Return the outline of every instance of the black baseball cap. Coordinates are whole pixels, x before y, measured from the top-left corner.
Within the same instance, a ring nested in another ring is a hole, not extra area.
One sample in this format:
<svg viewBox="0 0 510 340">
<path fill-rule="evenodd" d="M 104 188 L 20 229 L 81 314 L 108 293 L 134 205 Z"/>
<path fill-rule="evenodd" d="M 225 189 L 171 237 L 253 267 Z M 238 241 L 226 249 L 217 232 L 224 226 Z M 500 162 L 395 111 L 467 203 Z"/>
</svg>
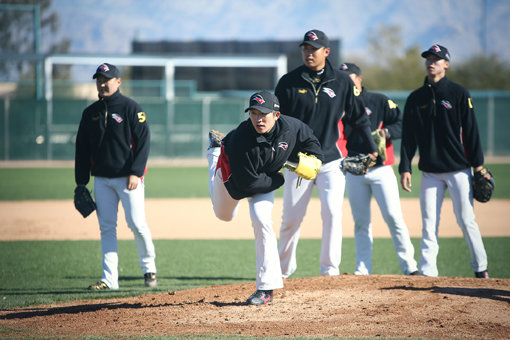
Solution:
<svg viewBox="0 0 510 340">
<path fill-rule="evenodd" d="M 260 91 L 262 92 L 257 92 L 253 94 L 250 98 L 249 103 L 249 107 L 245 109 L 245 112 L 254 109 L 258 110 L 265 114 L 270 113 L 274 111 L 279 111 L 280 107 L 278 98 L 273 94 L 267 91 Z"/>
<path fill-rule="evenodd" d="M 421 53 L 422 58 L 427 58 L 428 55 L 433 54 L 437 56 L 442 59 L 445 59 L 446 61 L 450 61 L 450 55 L 447 48 L 443 46 L 436 44 L 432 46 L 427 50 Z"/>
<path fill-rule="evenodd" d="M 94 75 L 93 74 L 93 79 L 97 78 L 98 75 L 102 75 L 106 77 L 107 78 L 119 78 L 120 76 L 120 72 L 116 66 L 108 63 L 104 63 L 100 65 L 99 65 Z"/>
<path fill-rule="evenodd" d="M 348 74 L 352 74 L 352 73 L 357 75 L 360 76 L 362 75 L 361 69 L 355 64 L 353 63 L 344 63 L 340 66 L 340 70 L 347 72 Z"/>
<path fill-rule="evenodd" d="M 326 34 L 323 32 L 319 30 L 314 29 L 305 33 L 303 40 L 303 42 L 298 46 L 304 46 L 302 45 L 308 44 L 314 47 L 314 48 L 329 47 L 329 40 Z"/>
</svg>

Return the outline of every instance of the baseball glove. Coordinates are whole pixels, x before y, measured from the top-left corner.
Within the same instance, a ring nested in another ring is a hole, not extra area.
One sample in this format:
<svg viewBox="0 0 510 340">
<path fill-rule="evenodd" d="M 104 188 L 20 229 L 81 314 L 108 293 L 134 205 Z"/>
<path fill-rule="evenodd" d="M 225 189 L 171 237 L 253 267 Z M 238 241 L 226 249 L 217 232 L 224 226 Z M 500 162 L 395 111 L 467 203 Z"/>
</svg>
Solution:
<svg viewBox="0 0 510 340">
<path fill-rule="evenodd" d="M 379 132 L 380 130 L 378 129 L 374 131 L 373 130 L 372 135 L 375 143 L 377 147 L 377 151 L 383 162 L 387 160 L 386 151 L 386 138 L 381 136 Z"/>
<path fill-rule="evenodd" d="M 348 172 L 354 175 L 363 175 L 367 173 L 369 168 L 375 165 L 377 163 L 371 159 L 369 155 L 364 154 L 360 154 L 355 156 L 349 156 L 342 159 L 340 164 L 340 168 L 344 173 Z"/>
<path fill-rule="evenodd" d="M 494 178 L 491 172 L 487 168 L 483 168 L 479 171 L 475 172 L 472 180 L 473 192 L 473 197 L 478 201 L 483 203 L 487 202 L 491 199 L 493 192 L 495 188 L 495 183 Z M 484 177 L 487 172 L 490 176 L 490 180 Z"/>
<path fill-rule="evenodd" d="M 74 195 L 74 202 L 75 208 L 79 211 L 81 215 L 85 218 L 89 215 L 96 209 L 96 205 L 88 189 L 84 185 L 80 185 L 75 188 Z"/>
<path fill-rule="evenodd" d="M 299 161 L 297 166 L 285 162 L 284 167 L 296 173 L 300 177 L 307 180 L 311 180 L 315 179 L 321 167 L 322 163 L 320 159 L 313 155 L 308 155 L 300 152 L 298 153 Z"/>
</svg>

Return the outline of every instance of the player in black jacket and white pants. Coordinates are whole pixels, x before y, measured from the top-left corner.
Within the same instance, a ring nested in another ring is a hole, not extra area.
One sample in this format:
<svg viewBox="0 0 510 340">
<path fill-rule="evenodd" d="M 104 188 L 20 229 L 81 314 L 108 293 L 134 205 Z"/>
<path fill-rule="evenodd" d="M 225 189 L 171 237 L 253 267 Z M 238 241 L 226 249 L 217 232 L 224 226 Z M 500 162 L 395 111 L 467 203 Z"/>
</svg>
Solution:
<svg viewBox="0 0 510 340">
<path fill-rule="evenodd" d="M 245 110 L 249 112 L 249 118 L 224 137 L 220 144 L 214 137 L 214 132 L 210 132 L 211 144 L 208 150 L 210 194 L 216 216 L 221 220 L 230 221 L 235 217 L 240 200 L 248 197 L 251 219 L 255 237 L 256 257 L 256 292 L 248 298 L 248 303 L 258 305 L 265 304 L 272 301 L 273 295 L 272 291 L 283 287 L 283 283 L 277 247 L 277 242 L 272 225 L 272 210 L 274 199 L 274 191 L 284 184 L 284 177 L 280 171 L 287 160 L 301 152 L 313 155 L 323 160 L 320 144 L 309 127 L 296 119 L 280 115 L 278 99 L 271 93 L 264 91 L 251 95 L 249 107 Z"/>
<path fill-rule="evenodd" d="M 360 91 L 365 105 L 365 111 L 371 123 L 371 130 L 383 135 L 386 141 L 385 160 L 380 152 L 374 167 L 370 168 L 367 174 L 358 176 L 348 173 L 346 175 L 346 189 L 349 199 L 355 227 L 356 265 L 354 275 L 367 275 L 372 273 L 372 255 L 373 243 L 371 217 L 371 196 L 373 195 L 380 208 L 383 217 L 389 229 L 401 269 L 404 274 L 418 275 L 416 260 L 414 258 L 414 248 L 411 242 L 409 233 L 403 217 L 399 198 L 398 183 L 392 166 L 395 160 L 392 140 L 401 138 L 402 114 L 397 105 L 383 94 L 367 91 L 362 85 L 362 77 L 361 70 L 357 65 L 350 63 L 345 63 L 340 66 L 341 70 L 347 73 Z M 347 125 L 345 131 L 347 138 L 347 148 L 350 156 L 367 152 L 365 144 L 357 132 Z"/>
<path fill-rule="evenodd" d="M 143 272 L 146 286 L 154 288 L 157 284 L 155 258 L 155 251 L 150 230 L 146 221 L 144 203 L 144 184 L 143 179 L 150 148 L 150 133 L 145 113 L 135 101 L 121 94 L 119 88 L 121 84 L 120 71 L 113 65 L 105 63 L 98 67 L 93 77 L 96 81 L 99 99 L 84 110 L 80 123 L 76 140 L 75 169 L 75 180 L 77 185 L 86 185 L 89 181 L 90 175 L 95 176 L 94 185 L 94 194 L 97 206 L 97 215 L 100 227 L 103 258 L 103 273 L 101 281 L 89 286 L 90 290 L 118 289 L 117 218 L 119 199 L 123 205 L 128 226 L 133 232 L 139 255 L 139 263 Z"/>
<path fill-rule="evenodd" d="M 462 231 L 471 255 L 471 265 L 477 277 L 484 278 L 488 277 L 487 266 L 487 257 L 479 228 L 475 220 L 471 184 L 472 174 L 471 167 L 477 172 L 483 168 L 484 157 L 471 97 L 468 90 L 446 78 L 446 71 L 449 66 L 450 56 L 447 49 L 440 45 L 434 45 L 420 55 L 426 59 L 425 64 L 428 73 L 424 85 L 410 94 L 406 102 L 403 121 L 403 131 L 399 171 L 401 175 L 401 184 L 404 190 L 411 191 L 411 161 L 418 147 L 420 156 L 418 166 L 422 173 L 420 200 L 422 219 L 421 255 L 419 266 L 421 274 L 428 276 L 438 276 L 438 271 L 436 261 L 439 249 L 438 240 L 438 230 L 441 208 L 446 190 L 449 191 L 457 221 Z"/>
<path fill-rule="evenodd" d="M 296 190 L 297 174 L 290 172 L 285 172 L 282 225 L 280 231 L 279 252 L 283 275 L 286 279 L 297 269 L 296 254 L 300 225 L 303 219 L 315 184 L 321 204 L 322 232 L 322 240 L 320 258 L 320 271 L 322 275 L 338 275 L 342 248 L 342 207 L 345 185 L 345 177 L 339 167 L 341 159 L 347 156 L 346 141 L 344 131 L 344 124 L 350 124 L 357 130 L 368 145 L 368 149 L 374 160 L 377 155 L 377 149 L 371 136 L 370 123 L 365 114 L 363 105 L 357 90 L 347 74 L 332 66 L 327 58 L 330 52 L 329 41 L 324 32 L 317 30 L 312 30 L 305 33 L 302 45 L 302 56 L 304 64 L 283 76 L 276 86 L 275 93 L 280 101 L 282 114 L 297 118 L 311 127 L 321 144 L 325 160 L 315 180 L 304 180 L 300 188 Z"/>
</svg>

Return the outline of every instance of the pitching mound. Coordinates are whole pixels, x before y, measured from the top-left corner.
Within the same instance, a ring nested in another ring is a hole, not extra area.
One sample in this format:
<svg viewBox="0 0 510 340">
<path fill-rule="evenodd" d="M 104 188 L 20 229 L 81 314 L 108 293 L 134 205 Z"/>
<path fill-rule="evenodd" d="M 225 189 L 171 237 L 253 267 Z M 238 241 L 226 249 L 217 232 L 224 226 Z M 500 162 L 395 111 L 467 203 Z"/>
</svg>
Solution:
<svg viewBox="0 0 510 340">
<path fill-rule="evenodd" d="M 419 338 L 508 339 L 510 332 L 510 279 L 440 278 L 415 277 L 391 275 L 377 275 L 362 277 L 350 275 L 333 277 L 316 277 L 286 280 L 284 289 L 275 291 L 275 297 L 272 303 L 264 306 L 245 305 L 245 299 L 255 290 L 254 283 L 210 287 L 181 291 L 146 295 L 130 298 L 83 301 L 54 305 L 1 310 L 0 319 L 3 326 L 2 336 L 54 336 L 69 337 L 89 335 L 95 336 L 186 335 L 227 335 L 269 337 L 383 337 Z"/>
</svg>

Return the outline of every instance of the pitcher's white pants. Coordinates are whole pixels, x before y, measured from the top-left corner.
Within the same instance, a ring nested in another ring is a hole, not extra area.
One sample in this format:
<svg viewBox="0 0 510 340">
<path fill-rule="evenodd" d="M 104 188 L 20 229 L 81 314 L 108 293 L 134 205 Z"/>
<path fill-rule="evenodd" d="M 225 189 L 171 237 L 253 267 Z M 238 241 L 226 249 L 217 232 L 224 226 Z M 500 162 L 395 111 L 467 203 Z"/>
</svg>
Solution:
<svg viewBox="0 0 510 340">
<path fill-rule="evenodd" d="M 336 160 L 323 165 L 315 180 L 302 180 L 301 187 L 295 188 L 298 177 L 293 171 L 286 171 L 285 176 L 282 223 L 280 231 L 279 252 L 283 277 L 287 278 L 297 269 L 296 250 L 299 238 L 300 225 L 305 215 L 307 206 L 310 200 L 314 184 L 316 186 L 321 205 L 322 229 L 322 238 L 320 258 L 320 271 L 322 275 L 338 275 L 341 260 L 342 240 L 342 208 L 345 186 L 345 177 L 339 167 L 341 160 Z"/>
<path fill-rule="evenodd" d="M 446 173 L 431 173 L 423 172 L 420 191 L 420 202 L 422 217 L 422 233 L 421 246 L 420 271 L 423 275 L 430 276 L 438 276 L 437 261 L 437 257 L 439 249 L 438 240 L 438 229 L 441 209 L 446 189 L 448 189 L 452 202 L 457 222 L 461 229 L 469 250 L 471 257 L 471 267 L 476 272 L 487 270 L 487 258 L 480 231 L 475 219 L 471 189 L 471 168 L 459 171 Z"/>
<path fill-rule="evenodd" d="M 349 199 L 355 227 L 356 262 L 355 275 L 367 275 L 372 273 L 372 258 L 373 242 L 371 216 L 371 196 L 373 195 L 381 211 L 382 216 L 389 229 L 401 269 L 404 274 L 409 274 L 417 270 L 417 264 L 414 258 L 414 248 L 411 242 L 407 227 L 403 218 L 399 197 L 398 184 L 391 164 L 371 168 L 367 174 L 358 176 L 347 173 L 346 178 L 346 189 Z"/>
<path fill-rule="evenodd" d="M 256 290 L 270 290 L 283 288 L 283 282 L 278 255 L 276 235 L 273 230 L 272 211 L 274 200 L 274 192 L 258 194 L 248 198 L 251 220 L 255 238 L 256 260 Z M 240 201 L 232 198 L 226 189 L 223 181 L 221 169 L 216 169 L 219 155 L 220 157 L 221 148 L 212 148 L 207 151 L 207 155 L 209 164 L 209 185 L 210 195 L 215 215 L 221 220 L 226 221 L 230 221 L 235 217 L 238 207 Z"/>
<path fill-rule="evenodd" d="M 110 289 L 119 289 L 118 274 L 117 215 L 118 213 L 119 201 L 122 202 L 128 227 L 132 230 L 139 256 L 139 263 L 143 273 L 156 273 L 155 256 L 155 250 L 151 233 L 146 221 L 144 201 L 144 184 L 141 180 L 135 190 L 127 190 L 127 177 L 115 178 L 96 177 L 94 181 L 94 195 L 96 200 L 97 212 L 101 235 L 101 243 L 103 258 L 103 270 L 102 281 L 107 284 Z"/>
</svg>

